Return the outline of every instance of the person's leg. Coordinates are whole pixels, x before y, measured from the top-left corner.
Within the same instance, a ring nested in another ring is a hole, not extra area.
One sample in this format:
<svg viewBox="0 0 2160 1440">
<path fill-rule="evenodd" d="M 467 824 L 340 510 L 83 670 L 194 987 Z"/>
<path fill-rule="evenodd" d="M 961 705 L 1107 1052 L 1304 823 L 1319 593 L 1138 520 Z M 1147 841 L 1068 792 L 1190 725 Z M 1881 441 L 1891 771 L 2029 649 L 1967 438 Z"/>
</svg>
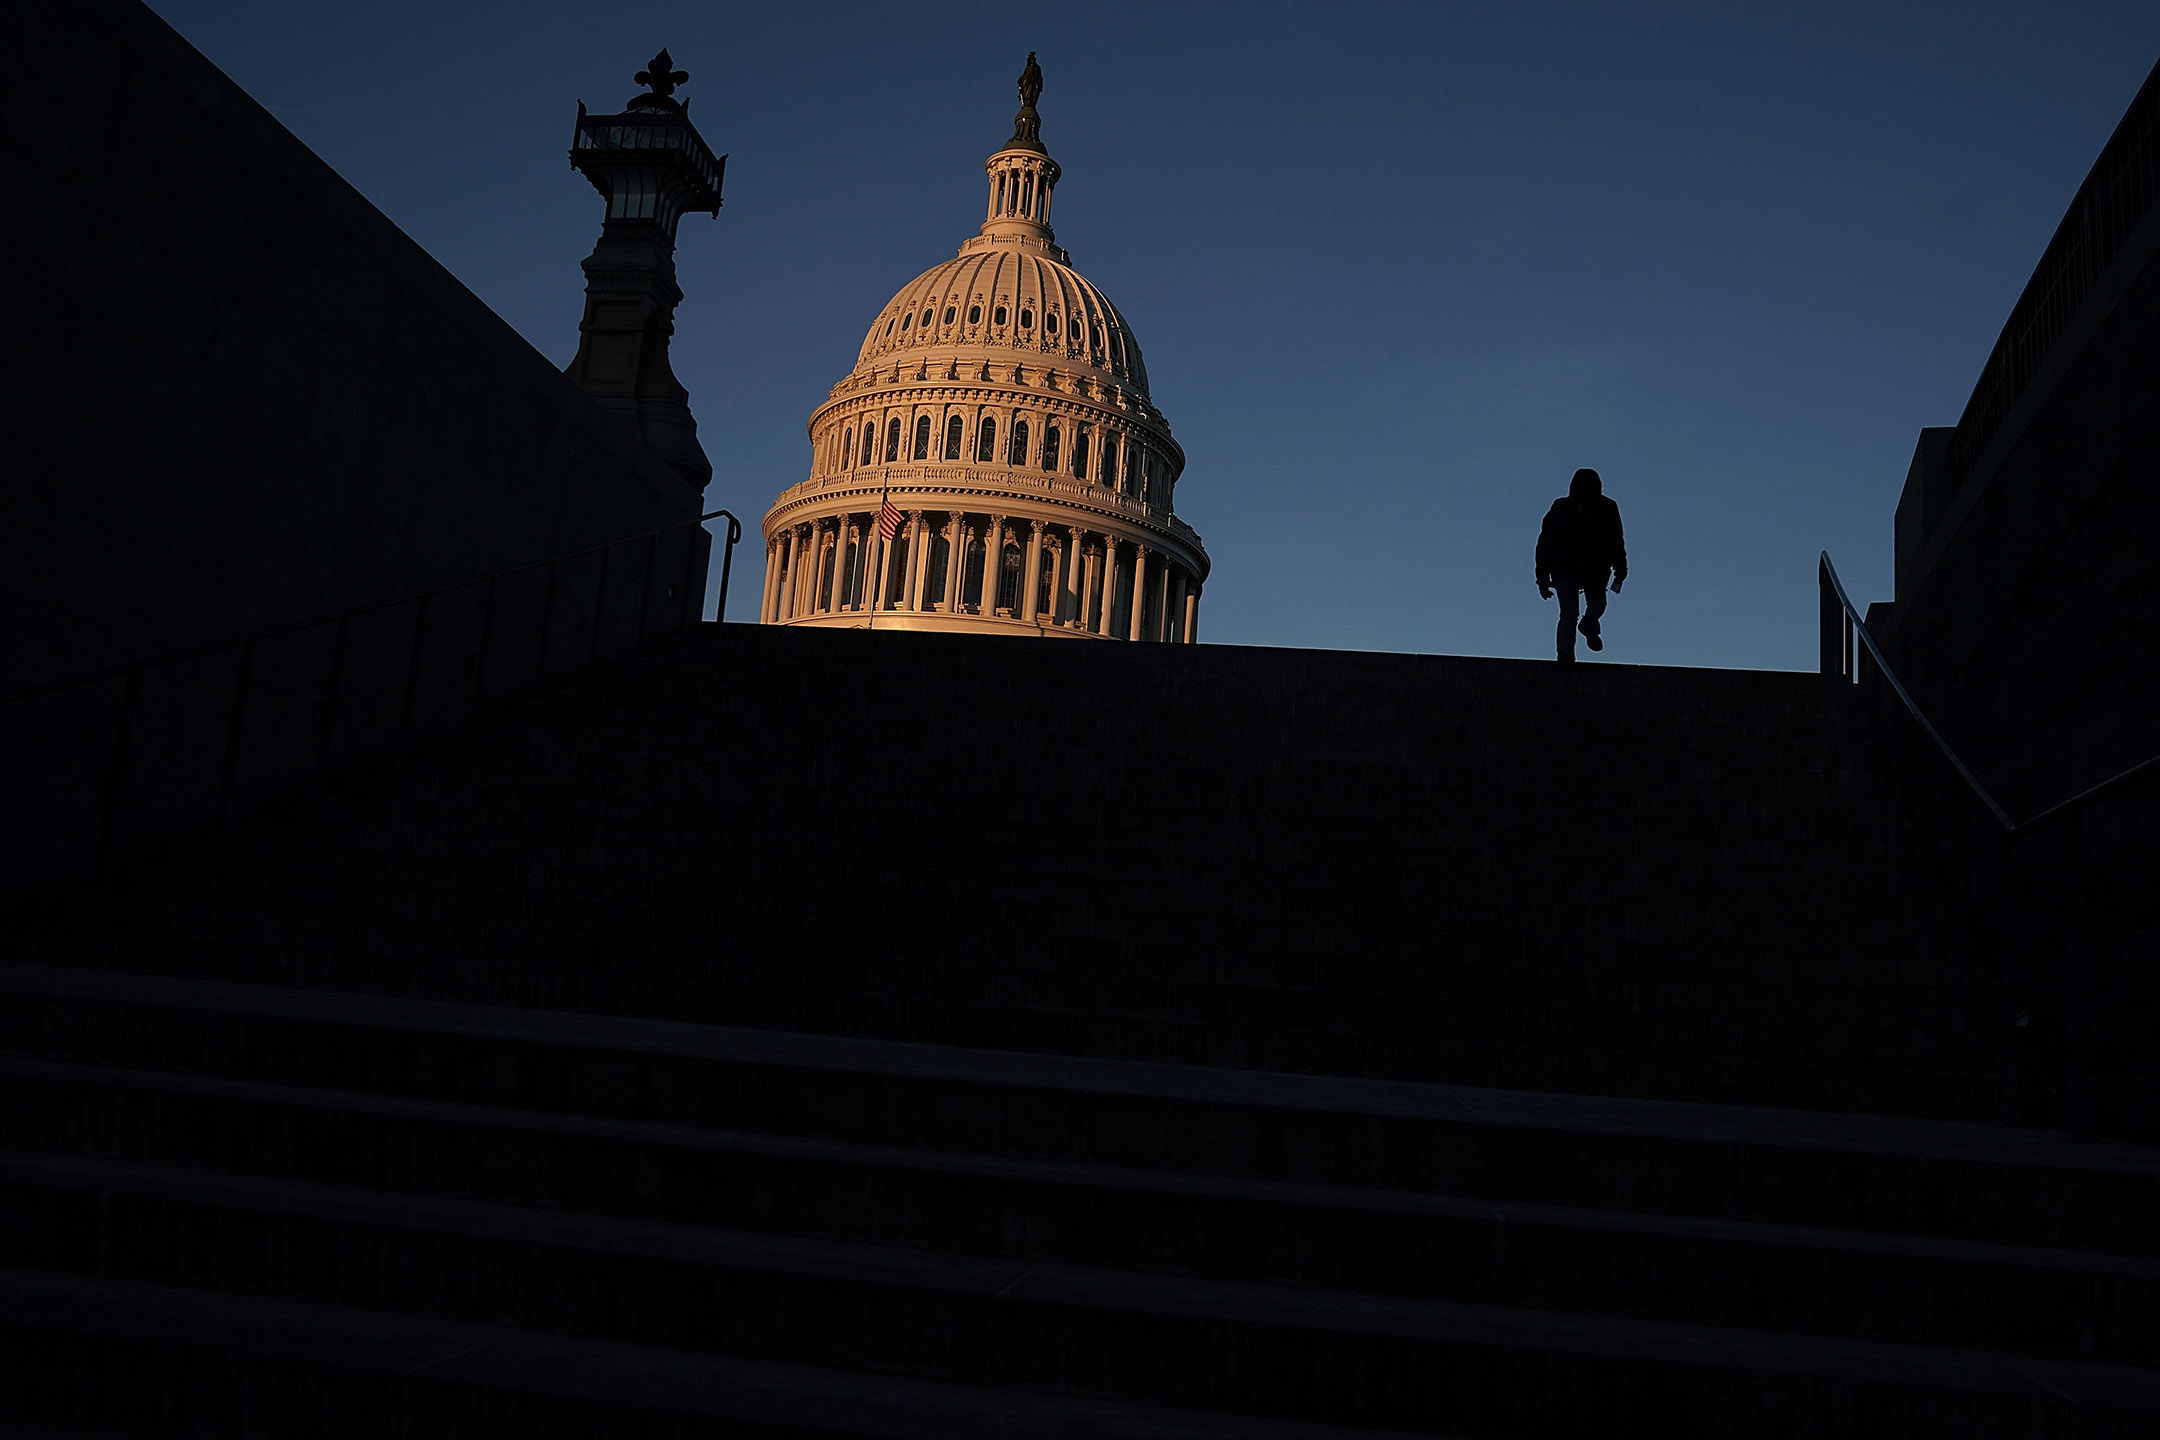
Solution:
<svg viewBox="0 0 2160 1440">
<path fill-rule="evenodd" d="M 1603 582 L 1594 581 L 1585 587 L 1585 613 L 1580 625 L 1581 632 L 1586 638 L 1592 651 L 1602 651 L 1601 618 L 1606 608 L 1608 596 Z"/>
<path fill-rule="evenodd" d="M 1575 658 L 1575 628 L 1578 611 L 1579 582 L 1556 578 L 1555 585 L 1558 594 L 1559 618 L 1556 640 L 1557 660 L 1562 663 L 1572 663 Z"/>
</svg>

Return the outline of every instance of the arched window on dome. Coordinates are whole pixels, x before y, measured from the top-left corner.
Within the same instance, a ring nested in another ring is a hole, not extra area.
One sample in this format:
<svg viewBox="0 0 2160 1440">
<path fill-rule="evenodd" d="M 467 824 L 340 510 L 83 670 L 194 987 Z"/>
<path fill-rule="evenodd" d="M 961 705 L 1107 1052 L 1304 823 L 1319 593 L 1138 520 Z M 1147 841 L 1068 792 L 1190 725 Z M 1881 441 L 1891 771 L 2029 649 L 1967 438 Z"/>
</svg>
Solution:
<svg viewBox="0 0 2160 1440">
<path fill-rule="evenodd" d="M 1053 423 L 1045 427 L 1043 448 L 1041 458 L 1041 468 L 1046 471 L 1057 471 L 1060 450 L 1061 434 L 1060 427 Z"/>
<path fill-rule="evenodd" d="M 961 417 L 956 414 L 947 419 L 944 452 L 944 459 L 951 461 L 960 460 L 964 436 L 964 423 Z"/>
<path fill-rule="evenodd" d="M 1026 419 L 1017 419 L 1013 426 L 1009 457 L 1009 465 L 1022 466 L 1026 464 L 1029 450 L 1029 427 Z"/>
<path fill-rule="evenodd" d="M 993 322 L 995 326 L 1002 327 L 1007 323 L 1007 307 L 1001 304 L 996 307 L 993 314 Z"/>
<path fill-rule="evenodd" d="M 994 461 L 996 452 L 996 435 L 997 427 L 995 419 L 987 416 L 982 419 L 979 430 L 976 454 L 976 460 L 980 463 L 990 463 Z"/>
<path fill-rule="evenodd" d="M 1005 212 L 1007 177 L 1001 173 L 997 179 L 996 187 L 995 214 L 1001 217 Z"/>
<path fill-rule="evenodd" d="M 886 464 L 898 461 L 902 434 L 901 421 L 895 416 L 888 423 L 885 457 Z"/>
<path fill-rule="evenodd" d="M 1143 454 L 1142 484 L 1140 497 L 1144 503 L 1154 504 L 1158 470 L 1158 459 L 1151 450 Z"/>
<path fill-rule="evenodd" d="M 957 308 L 949 304 L 945 310 L 942 321 L 942 325 L 951 326 L 957 317 Z"/>
<path fill-rule="evenodd" d="M 1076 432 L 1073 442 L 1073 464 L 1074 474 L 1082 480 L 1088 479 L 1089 437 L 1084 429 Z"/>
<path fill-rule="evenodd" d="M 1056 557 L 1051 547 L 1046 544 L 1040 549 L 1040 562 L 1036 585 L 1037 605 L 1037 615 L 1055 618 L 1058 607 Z"/>
<path fill-rule="evenodd" d="M 876 427 L 874 421 L 866 421 L 862 427 L 861 450 L 861 465 L 871 465 L 875 460 Z"/>
<path fill-rule="evenodd" d="M 934 316 L 934 307 L 926 307 L 921 316 L 921 328 L 926 330 L 931 326 Z"/>
<path fill-rule="evenodd" d="M 1021 586 L 1024 563 L 1024 552 L 1015 541 L 1013 529 L 1006 527 L 1004 544 L 1000 548 L 997 590 L 995 608 L 1000 613 L 1017 615 L 1021 607 L 1022 591 Z"/>
<path fill-rule="evenodd" d="M 929 458 L 932 421 L 926 414 L 918 416 L 915 428 L 913 454 L 914 460 L 925 460 Z"/>
<path fill-rule="evenodd" d="M 954 526 L 950 522 L 941 530 L 933 533 L 930 539 L 923 590 L 919 608 L 926 610 L 942 610 L 948 569 L 951 563 Z"/>
<path fill-rule="evenodd" d="M 985 543 L 978 525 L 968 536 L 964 552 L 964 567 L 962 571 L 958 607 L 964 609 L 974 603 L 978 609 L 984 563 Z"/>
<path fill-rule="evenodd" d="M 900 329 L 904 332 L 908 330 L 911 326 L 912 320 L 912 311 L 901 316 L 899 321 Z"/>
<path fill-rule="evenodd" d="M 981 308 L 979 304 L 971 304 L 967 314 L 967 323 L 970 327 L 980 323 L 981 315 Z"/>
</svg>

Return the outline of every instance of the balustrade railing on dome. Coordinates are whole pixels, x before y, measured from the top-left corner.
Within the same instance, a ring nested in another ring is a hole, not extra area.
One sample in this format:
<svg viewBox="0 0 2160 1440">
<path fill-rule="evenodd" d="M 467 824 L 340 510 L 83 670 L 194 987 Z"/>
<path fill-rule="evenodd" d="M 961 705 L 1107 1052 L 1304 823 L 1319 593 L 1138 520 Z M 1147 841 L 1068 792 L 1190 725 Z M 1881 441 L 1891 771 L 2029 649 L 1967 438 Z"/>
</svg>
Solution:
<svg viewBox="0 0 2160 1440">
<path fill-rule="evenodd" d="M 1020 494 L 1035 493 L 1113 511 L 1141 523 L 1157 526 L 1196 546 L 1202 543 L 1193 528 L 1174 514 L 1166 514 L 1141 499 L 1108 486 L 1049 472 L 1014 467 L 997 475 L 997 485 Z M 813 476 L 783 491 L 776 499 L 776 507 L 820 495 L 855 490 L 874 497 L 886 489 L 919 486 L 981 486 L 984 473 L 981 467 L 935 466 L 889 466 Z M 987 501 L 950 508 L 982 510 Z"/>
<path fill-rule="evenodd" d="M 7 797 L 0 863 L 0 896 L 19 894 L 101 863 L 129 844 L 196 829 L 313 783 L 340 767 L 449 730 L 489 704 L 581 674 L 657 634 L 678 631 L 697 619 L 712 538 L 704 522 L 727 519 L 716 615 L 723 616 L 739 520 L 723 509 L 628 537 L 347 610 L 0 695 L 0 775 Z"/>
</svg>

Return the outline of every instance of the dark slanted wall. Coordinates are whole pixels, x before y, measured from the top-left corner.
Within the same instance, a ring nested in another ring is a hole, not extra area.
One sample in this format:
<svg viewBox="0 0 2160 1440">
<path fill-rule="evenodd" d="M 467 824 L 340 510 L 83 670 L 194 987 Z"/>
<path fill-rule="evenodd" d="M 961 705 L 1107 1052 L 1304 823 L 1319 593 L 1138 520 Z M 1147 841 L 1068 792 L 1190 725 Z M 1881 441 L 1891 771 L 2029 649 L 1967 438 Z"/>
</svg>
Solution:
<svg viewBox="0 0 2160 1440">
<path fill-rule="evenodd" d="M 1923 431 L 1896 515 L 1896 596 L 1878 631 L 1898 669 L 1941 728 L 2015 815 L 2027 815 L 2153 753 L 2160 733 L 2160 685 L 2152 659 L 2160 640 L 2160 68 L 2155 68 L 2084 182 L 2010 316 L 1957 426 Z"/>
<path fill-rule="evenodd" d="M 2160 316 L 2160 67 L 2154 68 L 2080 187 L 2005 325 L 1956 426 L 1923 430 L 1896 514 L 1896 600 L 1872 611 L 1871 626 L 1915 700 L 2021 830 L 2010 832 L 1987 814 L 1884 696 L 1882 728 L 1904 774 L 1912 817 L 1952 888 L 1974 943 L 2005 978 L 2007 1033 L 2018 1056 L 2015 1109 L 2033 1119 L 2120 1134 L 2160 1135 L 2160 765 L 2036 827 L 2021 823 L 2160 754 Z"/>
<path fill-rule="evenodd" d="M 7 477 L 0 507 L 0 695 L 341 612 L 653 530 L 698 514 L 701 453 L 673 466 L 640 441 L 638 420 L 609 414 L 158 18 L 134 0 L 84 0 L 15 14 L 0 56 L 11 106 L 35 128 L 10 147 L 11 189 L 36 215 L 11 236 L 23 284 L 11 304 Z M 84 836 L 54 818 L 89 786 L 93 812 L 123 699 L 118 687 L 0 707 L 7 765 L 0 820 L 9 875 L 81 852 Z M 217 788 L 223 713 L 240 660 L 230 655 L 146 677 L 143 714 L 172 733 L 144 734 L 118 828 L 200 813 L 199 797 L 172 787 Z M 333 689 L 348 706 L 407 679 L 390 651 L 418 623 L 438 647 L 469 631 L 446 662 L 462 674 L 479 670 L 485 598 L 475 591 L 419 617 L 401 612 L 343 640 L 355 668 L 330 684 L 331 632 L 249 656 L 248 688 L 263 697 L 289 690 L 303 726 Z M 596 558 L 554 576 L 558 640 L 573 635 L 576 597 L 591 599 L 602 579 Z M 653 571 L 704 585 L 693 526 L 662 538 Z M 254 744 L 291 717 L 249 717 L 238 790 L 252 793 Z M 496 596 L 498 626 L 523 627 L 537 592 Z M 592 191 L 565 170 L 563 205 L 593 208 Z M 167 760 L 191 773 L 178 779 L 153 773 Z M 497 663 L 490 684 L 506 683 L 517 667 Z M 627 583 L 622 556 L 607 583 Z"/>
</svg>

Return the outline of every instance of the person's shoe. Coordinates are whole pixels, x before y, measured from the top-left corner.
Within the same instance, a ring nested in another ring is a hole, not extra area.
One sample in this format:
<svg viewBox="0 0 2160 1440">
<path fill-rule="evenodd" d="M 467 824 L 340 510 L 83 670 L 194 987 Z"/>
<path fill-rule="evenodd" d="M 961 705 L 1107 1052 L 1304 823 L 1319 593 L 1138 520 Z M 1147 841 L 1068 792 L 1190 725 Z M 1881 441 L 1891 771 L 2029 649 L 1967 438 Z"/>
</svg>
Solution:
<svg viewBox="0 0 2160 1440">
<path fill-rule="evenodd" d="M 1584 619 L 1577 627 L 1585 638 L 1589 648 L 1594 652 L 1601 651 L 1603 647 L 1600 627 L 1597 621 Z"/>
</svg>

